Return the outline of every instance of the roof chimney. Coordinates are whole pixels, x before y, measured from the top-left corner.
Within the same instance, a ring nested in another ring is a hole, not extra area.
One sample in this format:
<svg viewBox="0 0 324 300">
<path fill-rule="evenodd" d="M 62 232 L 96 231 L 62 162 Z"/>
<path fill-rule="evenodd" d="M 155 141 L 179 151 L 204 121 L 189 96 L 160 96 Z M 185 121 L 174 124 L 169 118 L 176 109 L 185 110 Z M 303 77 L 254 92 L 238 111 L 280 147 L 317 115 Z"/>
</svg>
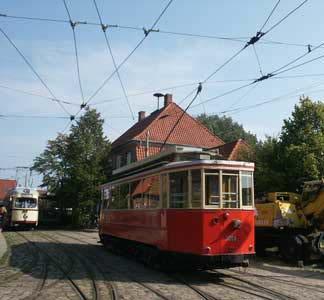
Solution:
<svg viewBox="0 0 324 300">
<path fill-rule="evenodd" d="M 142 121 L 145 117 L 145 111 L 139 111 L 138 114 L 138 122 Z"/>
<path fill-rule="evenodd" d="M 172 94 L 165 94 L 164 97 L 164 107 L 165 107 L 169 104 L 173 102 L 172 98 Z"/>
</svg>

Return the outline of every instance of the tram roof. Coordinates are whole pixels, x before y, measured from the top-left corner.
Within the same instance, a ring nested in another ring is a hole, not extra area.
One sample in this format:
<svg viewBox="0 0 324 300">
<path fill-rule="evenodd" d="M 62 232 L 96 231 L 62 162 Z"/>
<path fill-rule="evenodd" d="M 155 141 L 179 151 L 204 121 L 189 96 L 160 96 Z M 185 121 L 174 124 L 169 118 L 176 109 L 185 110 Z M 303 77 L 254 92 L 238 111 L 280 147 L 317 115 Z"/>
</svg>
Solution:
<svg viewBox="0 0 324 300">
<path fill-rule="evenodd" d="M 162 152 L 157 155 L 149 157 L 143 160 L 122 167 L 113 171 L 113 175 L 108 184 L 123 181 L 126 179 L 130 179 L 135 178 L 141 175 L 145 176 L 156 172 L 160 172 L 167 170 L 192 167 L 202 165 L 210 167 L 214 166 L 218 168 L 243 170 L 252 171 L 254 170 L 254 163 L 239 161 L 234 161 L 219 159 L 216 153 L 212 152 L 204 151 L 198 148 L 185 148 L 177 146 L 171 150 Z"/>
<path fill-rule="evenodd" d="M 17 187 L 13 189 L 12 190 L 10 194 L 19 194 L 33 196 L 37 197 L 39 194 L 38 190 L 34 188 L 26 187 Z"/>
</svg>

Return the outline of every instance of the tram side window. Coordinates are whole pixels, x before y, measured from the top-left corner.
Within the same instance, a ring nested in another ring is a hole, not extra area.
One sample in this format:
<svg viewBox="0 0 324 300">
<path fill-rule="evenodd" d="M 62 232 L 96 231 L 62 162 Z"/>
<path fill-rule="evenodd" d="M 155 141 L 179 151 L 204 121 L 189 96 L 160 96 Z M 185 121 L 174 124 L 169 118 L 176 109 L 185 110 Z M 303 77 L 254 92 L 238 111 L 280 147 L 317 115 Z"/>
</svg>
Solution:
<svg viewBox="0 0 324 300">
<path fill-rule="evenodd" d="M 160 194 L 160 188 L 159 177 L 157 176 L 153 176 L 144 179 L 142 185 L 143 183 L 143 192 L 144 204 L 145 208 L 156 208 L 159 206 Z"/>
<path fill-rule="evenodd" d="M 252 172 L 242 172 L 241 176 L 242 192 L 242 205 L 245 206 L 252 206 L 253 204 L 252 193 L 253 183 L 252 176 Z"/>
<path fill-rule="evenodd" d="M 117 186 L 112 186 L 110 192 L 109 203 L 108 205 L 110 209 L 118 209 L 118 201 L 119 187 Z"/>
<path fill-rule="evenodd" d="M 136 180 L 138 181 L 131 182 L 130 187 L 131 206 L 131 208 L 137 209 L 142 208 L 143 208 L 143 204 L 142 193 L 143 195 L 142 186 L 142 181 L 140 180 Z"/>
<path fill-rule="evenodd" d="M 194 208 L 200 208 L 201 206 L 201 170 L 191 170 L 191 207 Z"/>
<path fill-rule="evenodd" d="M 108 202 L 110 193 L 110 189 L 109 188 L 105 188 L 103 189 L 102 190 L 102 209 L 104 209 L 108 207 Z"/>
<path fill-rule="evenodd" d="M 239 207 L 239 203 L 238 182 L 238 175 L 236 174 L 223 174 L 222 180 L 222 184 L 223 208 L 237 208 Z"/>
<path fill-rule="evenodd" d="M 161 175 L 162 194 L 161 193 L 162 202 L 162 206 L 163 208 L 167 208 L 167 203 L 168 191 L 167 193 L 168 189 L 167 178 L 167 174 L 162 174 L 164 175 Z"/>
<path fill-rule="evenodd" d="M 213 174 L 206 174 L 205 177 L 205 186 L 206 184 L 205 191 L 205 204 L 208 205 L 212 205 L 217 208 L 220 208 L 220 188 L 219 177 L 219 173 L 214 171 L 214 170 L 207 170 L 204 172 L 209 173 L 209 172 Z M 214 172 L 211 172 L 209 171 L 213 171 Z"/>
<path fill-rule="evenodd" d="M 128 208 L 129 196 L 129 184 L 123 184 L 119 186 L 119 199 L 118 203 L 119 209 L 126 209 Z"/>
<path fill-rule="evenodd" d="M 169 207 L 172 208 L 183 208 L 187 206 L 188 192 L 188 172 L 186 171 L 181 171 L 183 172 L 178 172 L 170 173 L 169 176 L 169 180 L 170 200 Z"/>
</svg>

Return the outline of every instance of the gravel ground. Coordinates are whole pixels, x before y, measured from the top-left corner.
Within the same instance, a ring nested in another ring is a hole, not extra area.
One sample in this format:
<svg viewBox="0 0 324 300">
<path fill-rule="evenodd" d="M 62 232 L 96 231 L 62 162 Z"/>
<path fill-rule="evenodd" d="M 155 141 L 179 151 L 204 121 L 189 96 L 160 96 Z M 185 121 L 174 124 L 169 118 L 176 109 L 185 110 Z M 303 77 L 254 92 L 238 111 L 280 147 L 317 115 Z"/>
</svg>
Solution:
<svg viewBox="0 0 324 300">
<path fill-rule="evenodd" d="M 30 231 L 4 232 L 9 248 L 7 254 L 0 263 L 0 300 L 15 299 L 112 299 L 189 299 L 317 299 L 324 299 L 324 269 L 316 266 L 307 266 L 302 269 L 291 266 L 273 258 L 269 259 L 255 259 L 247 269 L 239 268 L 167 274 L 150 269 L 129 259 L 112 254 L 106 250 L 98 242 L 98 235 L 96 231 L 43 231 Z"/>
</svg>

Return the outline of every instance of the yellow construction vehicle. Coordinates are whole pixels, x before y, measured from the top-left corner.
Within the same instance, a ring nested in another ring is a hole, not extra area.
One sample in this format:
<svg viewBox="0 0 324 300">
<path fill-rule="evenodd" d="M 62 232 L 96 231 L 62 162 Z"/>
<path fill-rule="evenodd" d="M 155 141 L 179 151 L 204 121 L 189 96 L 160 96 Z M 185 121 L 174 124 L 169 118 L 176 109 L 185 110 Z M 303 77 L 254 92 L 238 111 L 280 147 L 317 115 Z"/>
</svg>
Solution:
<svg viewBox="0 0 324 300">
<path fill-rule="evenodd" d="M 264 198 L 256 200 L 257 217 L 256 218 L 256 249 L 259 254 L 265 253 L 265 250 L 275 251 L 279 251 L 282 257 L 288 260 L 294 260 L 296 261 L 314 259 L 324 256 L 324 181 L 310 181 L 304 183 L 303 191 L 302 195 L 288 192 L 276 192 L 268 193 Z"/>
</svg>

